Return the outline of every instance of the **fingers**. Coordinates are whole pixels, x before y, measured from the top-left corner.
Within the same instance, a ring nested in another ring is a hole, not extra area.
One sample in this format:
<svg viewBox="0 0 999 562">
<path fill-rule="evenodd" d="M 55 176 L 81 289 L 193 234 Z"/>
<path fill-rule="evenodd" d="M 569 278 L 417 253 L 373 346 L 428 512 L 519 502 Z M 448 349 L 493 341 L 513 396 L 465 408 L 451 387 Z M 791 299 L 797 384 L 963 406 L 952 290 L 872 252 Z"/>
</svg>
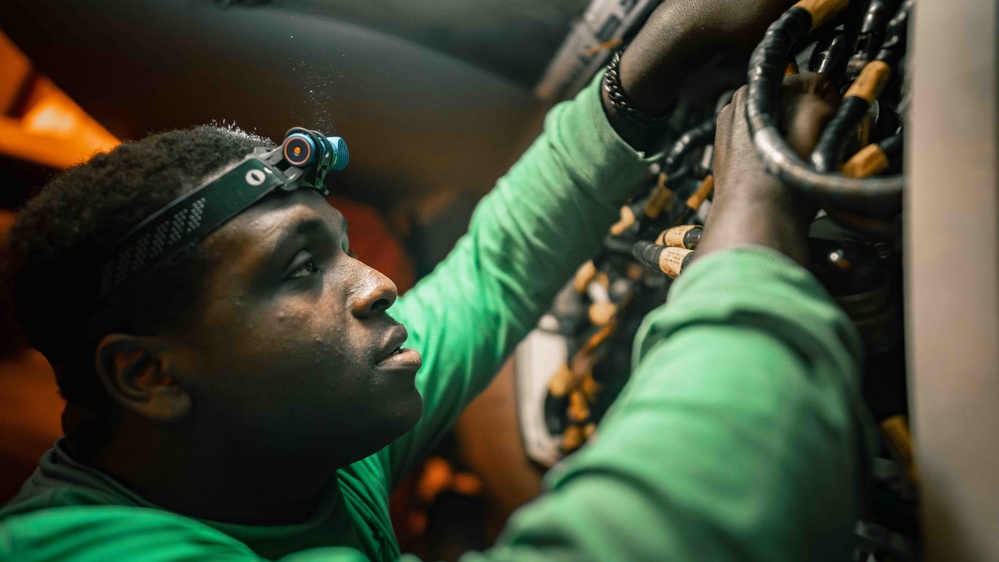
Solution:
<svg viewBox="0 0 999 562">
<path fill-rule="evenodd" d="M 792 149 L 802 158 L 808 158 L 818 141 L 824 126 L 834 114 L 833 107 L 814 94 L 803 94 L 793 97 L 791 102 L 783 106 L 783 117 L 782 121 L 785 137 Z"/>
<path fill-rule="evenodd" d="M 733 105 L 736 96 L 733 96 L 733 100 L 723 107 L 719 113 L 716 120 L 716 126 L 714 164 L 714 168 L 716 172 L 716 181 L 725 177 L 726 174 L 719 175 L 718 172 L 727 169 L 730 149 L 729 145 L 730 143 L 733 117 L 735 112 Z"/>
<path fill-rule="evenodd" d="M 781 109 L 780 116 L 781 128 L 789 144 L 796 153 L 803 158 L 807 158 L 816 144 L 826 123 L 833 117 L 839 99 L 834 87 L 823 76 L 816 74 L 803 74 L 787 77 L 781 89 Z"/>
<path fill-rule="evenodd" d="M 766 173 L 754 147 L 745 113 L 747 90 L 745 86 L 736 91 L 730 104 L 723 108 L 717 119 L 714 169 L 716 186 L 716 199 L 731 199 L 752 198 L 759 194 L 770 190 L 779 183 Z"/>
<path fill-rule="evenodd" d="M 834 85 L 823 74 L 813 73 L 800 73 L 785 77 L 784 81 L 781 87 L 781 91 L 783 95 L 790 95 L 796 93 L 811 94 L 815 94 L 830 104 L 836 106 L 839 101 L 839 96 Z"/>
<path fill-rule="evenodd" d="M 720 111 L 717 119 L 715 151 L 722 151 L 716 154 L 716 159 L 727 157 L 737 145 L 746 144 L 742 142 L 749 139 L 748 125 L 745 118 L 746 94 L 747 89 L 744 85 L 735 92 L 730 102 Z"/>
<path fill-rule="evenodd" d="M 732 109 L 732 130 L 734 135 L 741 130 L 745 130 L 745 135 L 748 136 L 748 123 L 745 117 L 746 105 L 746 98 L 748 91 L 747 86 L 741 86 L 735 93 L 729 105 Z"/>
<path fill-rule="evenodd" d="M 704 239 L 698 243 L 698 256 L 748 244 L 764 245 L 778 250 L 803 263 L 806 257 L 804 235 L 808 216 L 795 193 L 785 188 L 777 178 L 767 173 L 753 143 L 746 115 L 747 88 L 743 87 L 736 91 L 730 104 L 721 110 L 717 119 L 714 172 L 716 194 L 704 231 Z"/>
<path fill-rule="evenodd" d="M 781 121 L 783 132 L 790 146 L 803 158 L 807 158 L 817 142 L 825 125 L 834 114 L 838 99 L 837 91 L 823 76 L 816 74 L 800 74 L 787 77 L 781 89 Z M 730 104 L 719 113 L 716 137 L 716 159 L 723 170 L 729 159 L 748 160 L 753 149 L 747 122 L 744 116 L 747 90 L 743 87 L 736 91 Z"/>
<path fill-rule="evenodd" d="M 807 157 L 817 141 L 826 122 L 833 116 L 838 100 L 838 95 L 835 89 L 823 76 L 816 74 L 800 74 L 787 77 L 781 89 L 781 121 L 784 134 L 794 150 L 803 157 Z M 723 145 L 727 148 L 733 147 L 733 142 L 740 145 L 751 144 L 748 123 L 744 116 L 746 105 L 747 87 L 742 87 L 736 91 L 730 103 L 719 113 L 716 137 L 716 145 Z"/>
<path fill-rule="evenodd" d="M 733 95 L 733 100 L 723 107 L 719 113 L 716 120 L 716 124 L 715 147 L 725 143 L 729 137 L 732 124 L 733 111 L 733 102 L 735 98 Z"/>
</svg>

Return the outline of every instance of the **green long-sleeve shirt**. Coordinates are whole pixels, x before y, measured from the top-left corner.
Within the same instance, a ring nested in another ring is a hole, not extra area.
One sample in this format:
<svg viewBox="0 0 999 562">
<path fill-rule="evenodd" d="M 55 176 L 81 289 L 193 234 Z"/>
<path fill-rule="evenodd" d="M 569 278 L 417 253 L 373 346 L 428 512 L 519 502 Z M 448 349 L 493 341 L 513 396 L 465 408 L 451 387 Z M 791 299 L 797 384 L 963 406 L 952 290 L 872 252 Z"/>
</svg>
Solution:
<svg viewBox="0 0 999 562">
<path fill-rule="evenodd" d="M 856 390 L 860 348 L 851 326 L 816 281 L 796 264 L 768 250 L 747 248 L 716 254 L 694 263 L 674 287 L 668 305 L 651 313 L 637 339 L 636 370 L 622 397 L 601 425 L 597 442 L 547 475 L 548 494 L 516 514 L 495 549 L 467 556 L 469 560 L 680 560 L 846 558 L 857 510 L 863 423 Z M 0 512 L 0 560 L 251 560 L 257 557 L 292 560 L 393 560 L 400 556 L 387 514 L 390 488 L 433 444 L 474 396 L 483 389 L 519 340 L 531 329 L 569 275 L 594 250 L 617 214 L 616 210 L 638 184 L 649 163 L 616 136 L 603 115 L 595 82 L 573 102 L 559 105 L 548 114 L 543 134 L 478 207 L 468 232 L 448 258 L 389 311 L 410 328 L 411 343 L 426 359 L 416 381 L 425 401 L 425 415 L 413 430 L 375 455 L 339 470 L 315 514 L 299 525 L 260 527 L 199 520 L 159 509 L 98 470 L 75 462 L 58 443 L 20 494 Z"/>
</svg>

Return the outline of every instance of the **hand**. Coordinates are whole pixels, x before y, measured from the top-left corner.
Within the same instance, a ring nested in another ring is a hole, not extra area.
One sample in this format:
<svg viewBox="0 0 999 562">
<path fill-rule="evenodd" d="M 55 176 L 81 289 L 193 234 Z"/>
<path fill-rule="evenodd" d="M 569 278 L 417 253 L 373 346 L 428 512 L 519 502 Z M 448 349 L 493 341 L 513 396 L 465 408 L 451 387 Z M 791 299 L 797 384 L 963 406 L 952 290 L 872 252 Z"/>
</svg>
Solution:
<svg viewBox="0 0 999 562">
<path fill-rule="evenodd" d="M 633 107 L 650 115 L 659 115 L 669 110 L 676 96 L 688 91 L 694 97 L 708 89 L 716 94 L 744 83 L 745 71 L 749 56 L 769 25 L 792 4 L 794 0 L 666 0 L 654 12 L 624 53 L 620 65 L 621 86 Z M 648 149 L 648 143 L 658 136 L 618 116 L 604 93 L 604 108 L 612 125 L 623 138 L 637 149 Z"/>
<path fill-rule="evenodd" d="M 745 115 L 745 87 L 736 92 L 731 103 L 719 114 L 716 135 L 714 164 L 715 190 L 714 203 L 698 251 L 698 255 L 742 245 L 754 244 L 768 246 L 782 252 L 803 264 L 807 262 L 807 227 L 818 206 L 765 171 L 753 145 Z M 785 137 L 796 152 L 804 157 L 812 150 L 826 121 L 832 117 L 837 100 L 835 89 L 819 74 L 788 76 L 781 90 L 782 127 Z"/>
</svg>

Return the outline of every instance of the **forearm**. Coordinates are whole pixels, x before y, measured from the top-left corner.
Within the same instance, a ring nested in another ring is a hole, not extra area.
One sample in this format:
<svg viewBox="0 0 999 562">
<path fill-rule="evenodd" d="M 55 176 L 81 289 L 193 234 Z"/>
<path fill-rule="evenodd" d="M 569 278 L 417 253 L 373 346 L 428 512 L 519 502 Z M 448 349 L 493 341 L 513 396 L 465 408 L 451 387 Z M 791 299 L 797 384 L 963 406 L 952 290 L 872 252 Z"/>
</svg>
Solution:
<svg viewBox="0 0 999 562">
<path fill-rule="evenodd" d="M 807 226 L 802 219 L 801 203 L 787 198 L 789 194 L 775 188 L 770 198 L 742 198 L 736 189 L 730 188 L 717 198 L 710 214 L 701 240 L 698 246 L 698 260 L 716 252 L 748 245 L 769 247 L 804 265 L 808 263 Z"/>
<path fill-rule="evenodd" d="M 476 209 L 468 233 L 439 267 L 400 300 L 392 312 L 411 329 L 411 346 L 423 353 L 425 361 L 417 381 L 427 407 L 418 428 L 393 446 L 394 467 L 403 458 L 412 458 L 458 415 L 467 403 L 487 385 L 504 360 L 548 308 L 553 296 L 582 262 L 594 252 L 618 214 L 619 206 L 640 187 L 651 160 L 637 153 L 613 132 L 601 110 L 596 84 L 589 85 L 574 102 L 557 106 L 547 116 L 544 132 Z"/>
</svg>

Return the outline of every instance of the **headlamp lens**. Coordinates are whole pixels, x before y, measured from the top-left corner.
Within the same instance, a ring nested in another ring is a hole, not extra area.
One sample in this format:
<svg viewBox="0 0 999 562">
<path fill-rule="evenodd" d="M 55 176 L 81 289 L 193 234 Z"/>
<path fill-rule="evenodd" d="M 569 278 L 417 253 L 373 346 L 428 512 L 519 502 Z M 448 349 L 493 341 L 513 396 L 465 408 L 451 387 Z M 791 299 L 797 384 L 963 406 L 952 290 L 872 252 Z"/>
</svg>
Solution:
<svg viewBox="0 0 999 562">
<path fill-rule="evenodd" d="M 341 137 L 327 137 L 314 132 L 292 132 L 286 138 L 283 144 L 283 156 L 286 161 L 293 166 L 301 168 L 309 166 L 319 159 L 322 167 L 332 171 L 342 171 L 346 166 L 349 160 L 349 154 L 346 143 Z"/>
<path fill-rule="evenodd" d="M 316 148 L 312 139 L 306 135 L 301 133 L 293 133 L 286 138 L 283 145 L 283 155 L 286 161 L 292 165 L 298 167 L 305 167 L 311 164 L 315 158 Z"/>
</svg>

